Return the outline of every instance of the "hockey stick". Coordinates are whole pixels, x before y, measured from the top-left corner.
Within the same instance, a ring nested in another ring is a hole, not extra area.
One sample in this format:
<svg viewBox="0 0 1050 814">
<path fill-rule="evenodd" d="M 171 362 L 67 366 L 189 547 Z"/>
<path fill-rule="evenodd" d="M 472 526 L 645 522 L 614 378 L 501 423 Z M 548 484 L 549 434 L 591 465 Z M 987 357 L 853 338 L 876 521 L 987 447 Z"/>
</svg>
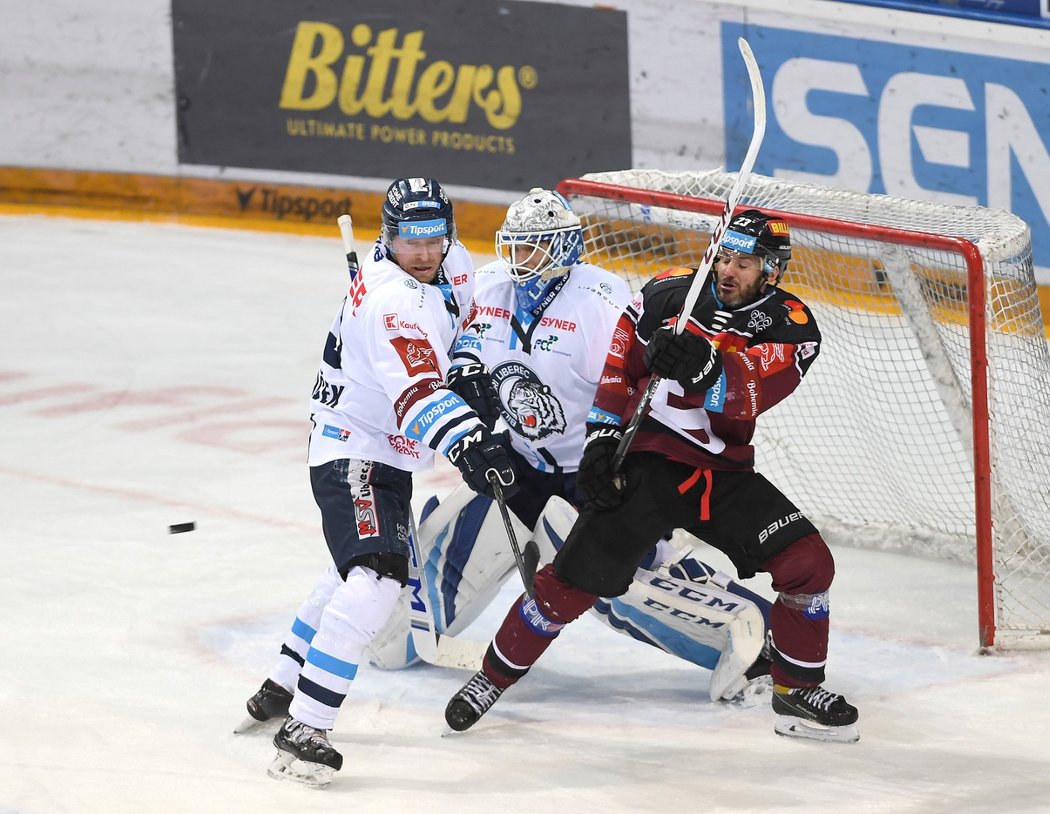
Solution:
<svg viewBox="0 0 1050 814">
<path fill-rule="evenodd" d="M 355 279 L 359 270 L 359 264 L 358 259 L 354 245 L 354 236 L 351 216 L 348 214 L 343 214 L 338 217 L 337 222 L 341 235 L 346 255 L 348 270 L 351 281 Z"/>
<path fill-rule="evenodd" d="M 676 335 L 681 335 L 694 307 L 720 247 L 727 227 L 738 204 L 755 162 L 764 136 L 766 120 L 765 97 L 761 75 L 754 55 L 747 41 L 741 37 L 738 41 L 738 46 L 745 63 L 751 86 L 754 105 L 754 124 L 753 133 L 749 147 L 736 178 L 731 188 L 719 221 L 712 233 L 710 243 L 694 276 L 681 311 L 673 329 Z M 655 373 L 650 379 L 617 448 L 613 465 L 616 472 L 621 471 L 628 449 L 661 380 Z"/>
<path fill-rule="evenodd" d="M 530 599 L 533 598 L 533 584 L 540 556 L 538 545 L 532 538 L 526 542 L 524 553 L 520 548 L 503 494 L 502 488 L 497 474 L 491 470 L 488 474 L 488 479 L 493 489 L 494 499 L 499 508 L 513 555 L 527 595 Z"/>
</svg>

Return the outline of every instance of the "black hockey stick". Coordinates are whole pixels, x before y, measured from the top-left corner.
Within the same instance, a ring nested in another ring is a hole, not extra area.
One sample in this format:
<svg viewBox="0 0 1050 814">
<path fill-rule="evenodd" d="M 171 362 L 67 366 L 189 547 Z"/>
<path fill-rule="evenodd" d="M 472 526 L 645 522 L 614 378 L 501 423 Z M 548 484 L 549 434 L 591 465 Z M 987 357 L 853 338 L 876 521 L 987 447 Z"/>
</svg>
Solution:
<svg viewBox="0 0 1050 814">
<path fill-rule="evenodd" d="M 754 104 L 754 125 L 752 138 L 749 147 L 736 178 L 731 188 L 719 221 L 712 233 L 710 243 L 694 276 L 681 312 L 673 329 L 678 336 L 682 333 L 699 296 L 704 282 L 713 265 L 729 222 L 746 186 L 764 136 L 766 121 L 765 94 L 756 59 L 747 41 L 741 37 L 738 41 L 738 46 L 745 63 L 751 86 Z M 634 437 L 661 380 L 660 376 L 652 375 L 618 446 L 614 460 L 614 471 L 620 472 L 629 447 Z"/>
<path fill-rule="evenodd" d="M 512 552 L 527 595 L 533 599 L 533 584 L 540 556 L 539 548 L 535 541 L 530 539 L 526 542 L 524 552 L 521 549 L 514 531 L 509 511 L 504 498 L 501 484 L 495 471 L 489 470 L 488 479 L 493 489 L 494 499 L 498 506 L 503 520 Z"/>
</svg>

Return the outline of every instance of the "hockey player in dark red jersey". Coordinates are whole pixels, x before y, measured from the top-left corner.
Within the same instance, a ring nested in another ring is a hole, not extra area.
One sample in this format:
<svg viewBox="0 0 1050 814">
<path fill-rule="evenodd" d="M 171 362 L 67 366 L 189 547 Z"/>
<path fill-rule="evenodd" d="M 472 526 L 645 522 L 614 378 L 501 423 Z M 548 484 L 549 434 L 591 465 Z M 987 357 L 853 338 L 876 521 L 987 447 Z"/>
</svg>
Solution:
<svg viewBox="0 0 1050 814">
<path fill-rule="evenodd" d="M 790 230 L 785 220 L 748 209 L 732 217 L 716 259 L 681 335 L 673 330 L 696 272 L 674 268 L 649 281 L 618 321 L 589 420 L 577 484 L 586 506 L 554 561 L 536 575 L 533 600 L 524 595 L 515 602 L 485 655 L 483 667 L 450 701 L 444 714 L 452 730 L 470 728 L 508 687 L 524 676 L 564 626 L 580 616 L 600 597 L 618 596 L 627 590 L 637 565 L 664 528 L 683 528 L 727 554 L 743 579 L 767 571 L 778 596 L 770 615 L 774 724 L 777 734 L 839 742 L 857 741 L 857 710 L 841 696 L 823 689 L 829 626 L 828 594 L 834 573 L 833 556 L 816 528 L 786 496 L 754 469 L 753 437 L 757 417 L 793 393 L 819 353 L 821 337 L 812 313 L 799 298 L 778 287 L 791 254 Z M 628 422 L 652 373 L 662 378 L 619 472 L 614 467 L 616 451 Z"/>
</svg>

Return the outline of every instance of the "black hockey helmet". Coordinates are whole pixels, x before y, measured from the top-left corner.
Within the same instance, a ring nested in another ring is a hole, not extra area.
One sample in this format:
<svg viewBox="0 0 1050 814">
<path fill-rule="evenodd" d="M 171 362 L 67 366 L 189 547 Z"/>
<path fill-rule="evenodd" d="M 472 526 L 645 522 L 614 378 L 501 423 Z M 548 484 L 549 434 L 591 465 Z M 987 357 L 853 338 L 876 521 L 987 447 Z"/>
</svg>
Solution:
<svg viewBox="0 0 1050 814">
<path fill-rule="evenodd" d="M 774 286 L 782 277 L 791 256 L 790 230 L 787 223 L 781 218 L 765 214 L 755 209 L 748 209 L 734 215 L 731 219 L 722 241 L 720 248 L 724 250 L 759 256 L 764 262 L 764 271 L 767 277 L 773 277 L 775 272 L 779 272 L 771 282 Z"/>
<path fill-rule="evenodd" d="M 388 248 L 393 237 L 418 238 L 444 236 L 449 244 L 457 238 L 452 204 L 436 178 L 417 178 L 396 179 L 388 188 L 382 209 L 383 238 Z"/>
</svg>

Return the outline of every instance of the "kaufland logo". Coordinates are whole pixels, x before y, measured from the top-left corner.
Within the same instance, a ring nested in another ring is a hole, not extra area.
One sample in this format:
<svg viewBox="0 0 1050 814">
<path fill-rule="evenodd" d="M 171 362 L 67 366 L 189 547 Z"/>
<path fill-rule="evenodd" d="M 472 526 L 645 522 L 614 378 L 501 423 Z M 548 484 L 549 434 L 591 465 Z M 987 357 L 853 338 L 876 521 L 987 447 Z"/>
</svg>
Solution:
<svg viewBox="0 0 1050 814">
<path fill-rule="evenodd" d="M 752 253 L 756 242 L 756 238 L 752 236 L 748 236 L 731 230 L 725 233 L 721 245 L 725 248 L 743 252 Z"/>
<path fill-rule="evenodd" d="M 437 236 L 446 234 L 446 222 L 442 219 L 433 219 L 435 220 L 403 222 L 399 223 L 399 235 L 404 238 L 423 238 Z"/>
</svg>

